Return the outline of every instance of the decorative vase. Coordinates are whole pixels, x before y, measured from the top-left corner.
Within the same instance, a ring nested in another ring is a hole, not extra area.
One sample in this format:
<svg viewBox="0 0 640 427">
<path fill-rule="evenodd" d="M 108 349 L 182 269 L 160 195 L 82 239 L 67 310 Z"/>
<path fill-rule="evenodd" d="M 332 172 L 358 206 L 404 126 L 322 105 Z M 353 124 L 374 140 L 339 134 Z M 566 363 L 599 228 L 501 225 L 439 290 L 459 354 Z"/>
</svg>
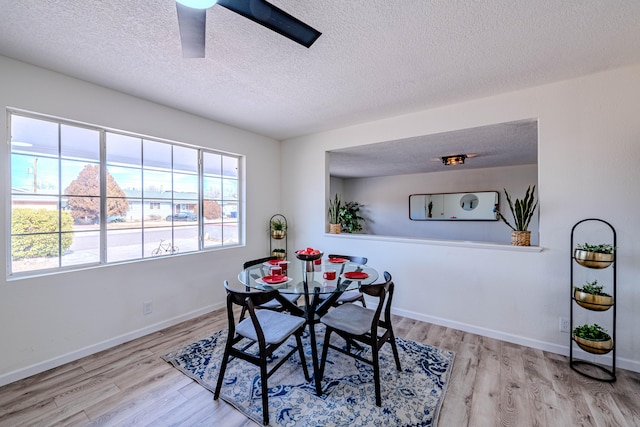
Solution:
<svg viewBox="0 0 640 427">
<path fill-rule="evenodd" d="M 273 239 L 282 239 L 284 238 L 286 234 L 285 230 L 279 230 L 271 229 L 271 235 Z"/>
<path fill-rule="evenodd" d="M 614 259 L 614 254 L 612 253 L 608 254 L 604 253 L 587 251 L 579 249 L 575 249 L 574 253 L 574 257 L 577 262 L 581 265 L 589 268 L 598 269 L 602 269 L 607 267 L 611 265 Z"/>
<path fill-rule="evenodd" d="M 589 340 L 573 335 L 574 340 L 582 350 L 594 354 L 605 354 L 609 352 L 613 349 L 613 340 L 610 338 L 606 340 L 597 341 Z"/>
<path fill-rule="evenodd" d="M 511 244 L 517 246 L 530 246 L 530 236 L 531 232 L 529 231 L 512 231 L 511 240 Z"/>
<path fill-rule="evenodd" d="M 329 233 L 332 234 L 340 234 L 341 230 L 341 226 L 340 224 L 336 224 L 330 223 L 329 226 Z"/>
<path fill-rule="evenodd" d="M 605 311 L 609 309 L 613 304 L 613 297 L 608 295 L 596 295 L 588 293 L 575 289 L 574 292 L 574 298 L 578 305 L 591 310 L 596 311 Z"/>
<path fill-rule="evenodd" d="M 279 260 L 285 260 L 286 258 L 286 252 L 274 251 L 272 251 L 272 256 L 278 257 L 276 258 Z"/>
</svg>

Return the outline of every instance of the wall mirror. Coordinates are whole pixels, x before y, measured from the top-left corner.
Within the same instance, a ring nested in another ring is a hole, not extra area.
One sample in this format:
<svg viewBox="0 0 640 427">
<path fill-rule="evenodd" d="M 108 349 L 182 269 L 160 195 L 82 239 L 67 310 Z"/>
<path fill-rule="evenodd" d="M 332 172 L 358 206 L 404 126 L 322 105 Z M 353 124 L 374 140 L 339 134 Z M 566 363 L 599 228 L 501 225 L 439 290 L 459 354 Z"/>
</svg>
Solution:
<svg viewBox="0 0 640 427">
<path fill-rule="evenodd" d="M 499 200 L 499 194 L 495 191 L 487 191 L 483 192 L 461 193 L 419 194 L 409 195 L 409 218 L 412 220 L 476 220 L 494 221 L 498 220 L 497 211 Z"/>
</svg>

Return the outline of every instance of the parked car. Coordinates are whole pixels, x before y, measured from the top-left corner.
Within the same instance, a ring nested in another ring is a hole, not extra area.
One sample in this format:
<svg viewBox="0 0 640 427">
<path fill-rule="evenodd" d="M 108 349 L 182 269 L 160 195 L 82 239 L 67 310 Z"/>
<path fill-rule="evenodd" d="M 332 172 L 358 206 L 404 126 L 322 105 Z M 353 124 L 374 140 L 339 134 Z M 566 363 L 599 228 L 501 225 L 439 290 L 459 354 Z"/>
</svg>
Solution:
<svg viewBox="0 0 640 427">
<path fill-rule="evenodd" d="M 199 217 L 195 214 L 191 212 L 178 212 L 178 213 L 171 215 L 167 216 L 166 219 L 168 221 L 174 220 L 175 221 L 197 221 Z"/>
<path fill-rule="evenodd" d="M 107 222 L 110 223 L 125 222 L 126 220 L 123 216 L 111 215 L 112 216 L 107 216 Z"/>
</svg>

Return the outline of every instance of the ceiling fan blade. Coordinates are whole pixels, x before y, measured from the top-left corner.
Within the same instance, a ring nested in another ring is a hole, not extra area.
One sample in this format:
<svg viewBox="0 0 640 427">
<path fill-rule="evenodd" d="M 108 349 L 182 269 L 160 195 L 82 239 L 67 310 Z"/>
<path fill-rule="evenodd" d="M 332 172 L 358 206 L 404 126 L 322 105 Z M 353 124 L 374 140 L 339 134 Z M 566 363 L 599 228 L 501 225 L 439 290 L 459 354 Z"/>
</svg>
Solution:
<svg viewBox="0 0 640 427">
<path fill-rule="evenodd" d="M 196 9 L 188 7 L 176 2 L 177 14 L 183 54 L 183 58 L 205 58 L 206 19 L 206 9 Z"/>
<path fill-rule="evenodd" d="M 317 40 L 321 33 L 310 26 L 269 3 L 264 0 L 218 0 L 217 4 L 241 15 L 278 33 L 308 48 Z"/>
</svg>

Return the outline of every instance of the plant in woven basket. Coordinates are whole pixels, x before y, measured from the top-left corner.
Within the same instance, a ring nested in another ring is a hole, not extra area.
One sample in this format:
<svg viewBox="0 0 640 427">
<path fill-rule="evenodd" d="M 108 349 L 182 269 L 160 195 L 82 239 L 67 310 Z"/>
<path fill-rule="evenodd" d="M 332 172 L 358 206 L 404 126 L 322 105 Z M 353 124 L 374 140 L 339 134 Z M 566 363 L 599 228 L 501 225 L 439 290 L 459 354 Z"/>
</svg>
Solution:
<svg viewBox="0 0 640 427">
<path fill-rule="evenodd" d="M 339 196 L 336 192 L 334 199 L 329 201 L 329 208 L 328 212 L 329 216 L 329 222 L 332 224 L 340 224 L 340 215 L 341 201 Z"/>
<path fill-rule="evenodd" d="M 533 187 L 529 186 L 526 192 L 524 199 L 515 199 L 515 203 L 513 203 L 511 197 L 505 188 L 504 191 L 514 220 L 515 226 L 510 223 L 501 212 L 497 211 L 497 216 L 508 226 L 514 231 L 527 231 L 537 205 L 534 194 L 535 190 L 535 184 Z"/>
</svg>

